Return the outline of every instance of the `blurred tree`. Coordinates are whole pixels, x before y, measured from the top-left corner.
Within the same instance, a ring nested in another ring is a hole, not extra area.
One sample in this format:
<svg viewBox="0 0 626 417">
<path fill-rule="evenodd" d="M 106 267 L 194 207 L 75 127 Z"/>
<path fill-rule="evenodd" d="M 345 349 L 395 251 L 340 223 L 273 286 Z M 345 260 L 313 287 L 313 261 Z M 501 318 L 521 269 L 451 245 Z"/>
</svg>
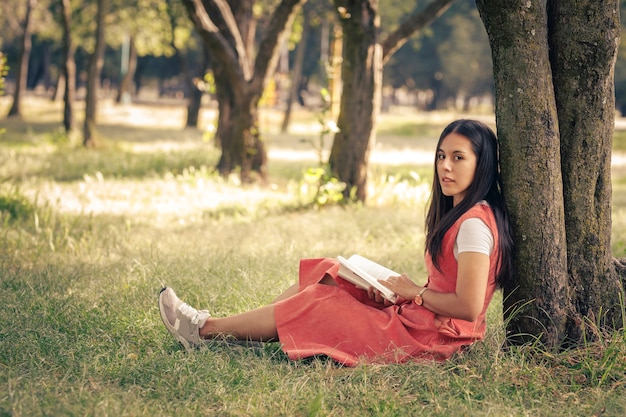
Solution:
<svg viewBox="0 0 626 417">
<path fill-rule="evenodd" d="M 455 14 L 447 13 L 442 24 L 446 29 L 449 36 L 437 43 L 437 52 L 441 65 L 439 72 L 439 82 L 446 93 L 440 94 L 441 107 L 448 108 L 452 107 L 465 112 L 470 111 L 470 101 L 475 98 L 486 95 L 491 95 L 493 91 L 492 64 L 488 40 L 487 36 L 476 7 L 468 2 L 464 1 L 455 5 L 457 10 Z M 445 104 L 450 99 L 455 101 L 452 106 Z"/>
<path fill-rule="evenodd" d="M 306 99 L 306 94 L 311 84 L 325 85 L 326 81 L 326 76 L 325 67 L 327 63 L 328 53 L 327 49 L 329 40 L 328 32 L 332 24 L 336 24 L 335 13 L 331 6 L 330 0 L 307 0 L 306 4 L 309 11 L 309 31 L 308 35 L 300 40 L 299 47 L 301 43 L 305 43 L 301 77 L 298 89 L 297 99 L 301 106 L 307 106 Z M 315 6 L 310 9 L 309 4 Z M 292 66 L 295 66 L 295 58 Z"/>
<path fill-rule="evenodd" d="M 331 27 L 336 24 L 335 13 L 328 0 L 307 0 L 293 26 L 291 36 L 289 40 L 289 49 L 294 51 L 290 61 L 290 81 L 289 90 L 286 100 L 286 108 L 281 129 L 285 133 L 288 129 L 292 110 L 295 100 L 300 106 L 304 107 L 319 103 L 320 96 L 315 95 L 313 100 L 306 101 L 310 96 L 309 86 L 312 80 L 314 85 L 326 88 L 330 87 L 331 63 Z"/>
<path fill-rule="evenodd" d="M 41 85 L 47 90 L 51 85 L 51 74 L 47 71 L 54 54 L 54 43 L 60 41 L 60 32 L 55 24 L 50 8 L 51 0 L 36 0 L 36 6 L 32 8 L 29 19 L 30 33 L 30 55 L 26 65 L 22 65 L 20 71 L 26 70 L 26 75 L 21 78 L 26 82 L 20 91 L 23 95 L 27 90 Z M 29 2 L 18 0 L 5 0 L 0 3 L 0 41 L 10 66 L 10 71 L 7 79 L 17 82 L 19 62 L 23 59 L 23 23 Z"/>
<path fill-rule="evenodd" d="M 67 2 L 63 0 L 50 0 L 49 9 L 50 21 L 39 27 L 35 41 L 49 43 L 52 54 L 52 59 L 44 70 L 48 73 L 44 78 L 57 78 L 52 99 L 65 99 L 67 86 L 66 81 L 66 65 L 74 66 L 73 70 L 74 76 L 72 81 L 74 90 L 76 89 L 84 59 L 80 59 L 93 50 L 94 43 L 95 19 L 97 8 L 96 0 L 71 0 Z M 76 92 L 72 93 L 75 97 Z"/>
<path fill-rule="evenodd" d="M 422 110 L 447 109 L 463 110 L 463 106 L 475 106 L 480 98 L 490 99 L 493 94 L 493 85 L 490 50 L 487 36 L 475 6 L 474 0 L 457 0 L 448 11 L 404 45 L 394 54 L 385 66 L 385 83 L 390 86 L 412 92 L 419 101 L 415 104 Z"/>
<path fill-rule="evenodd" d="M 183 0 L 190 17 L 212 56 L 219 110 L 219 117 L 216 135 L 219 141 L 222 153 L 217 168 L 222 175 L 227 175 L 239 168 L 242 181 L 247 182 L 252 179 L 251 174 L 255 172 L 265 179 L 267 158 L 265 146 L 260 136 L 258 125 L 258 105 L 267 81 L 275 71 L 280 46 L 302 0 L 283 0 L 278 3 L 271 13 L 262 10 L 254 0 L 231 1 L 221 0 Z M 253 47 L 255 33 L 261 10 L 268 17 L 267 24 L 257 48 Z"/>
<path fill-rule="evenodd" d="M 60 0 L 60 10 L 61 24 L 63 31 L 63 57 L 62 70 L 63 88 L 64 92 L 63 97 L 64 106 L 63 119 L 63 125 L 66 132 L 70 132 L 74 126 L 74 104 L 76 92 L 76 64 L 75 60 L 76 44 L 72 38 L 72 20 L 73 8 L 70 0 Z M 59 88 L 59 82 L 56 87 Z"/>
<path fill-rule="evenodd" d="M 93 0 L 86 1 L 82 0 L 51 0 L 50 9 L 53 22 L 46 25 L 45 31 L 38 31 L 38 36 L 60 45 L 61 53 L 55 91 L 52 99 L 63 98 L 63 125 L 66 132 L 71 131 L 75 126 L 75 103 L 77 92 L 77 85 L 79 78 L 79 66 L 77 62 L 77 54 L 85 55 L 85 52 L 90 53 L 94 51 L 96 40 L 94 36 L 96 29 L 97 19 L 93 19 L 97 14 L 97 3 Z M 61 27 L 60 40 L 58 28 Z M 45 70 L 50 72 L 50 67 Z"/>
<path fill-rule="evenodd" d="M 0 95 L 3 95 L 5 91 L 5 79 L 8 69 L 6 65 L 6 58 L 3 52 L 1 50 L 0 52 Z M 4 129 L 0 129 L 0 134 L 4 133 Z"/>
<path fill-rule="evenodd" d="M 516 238 L 516 256 L 514 264 L 514 282 L 504 288 L 504 305 L 508 334 L 513 342 L 542 342 L 549 348 L 558 349 L 590 340 L 606 327 L 620 329 L 623 325 L 623 280 L 626 275 L 624 262 L 614 261 L 611 252 L 611 154 L 614 125 L 614 67 L 620 33 L 618 0 L 534 1 L 478 0 L 477 5 L 489 36 L 493 56 L 496 98 L 496 113 L 504 188 Z"/>
<path fill-rule="evenodd" d="M 290 121 L 291 113 L 293 102 L 296 98 L 298 94 L 301 82 L 305 55 L 311 28 L 311 21 L 312 15 L 315 11 L 314 6 L 311 5 L 311 0 L 303 5 L 303 7 L 296 24 L 292 25 L 295 27 L 297 26 L 301 29 L 296 34 L 296 30 L 292 29 L 292 38 L 300 38 L 293 41 L 297 44 L 295 60 L 290 75 L 290 83 L 291 83 L 286 101 L 286 107 L 281 128 L 282 133 L 287 132 Z"/>
<path fill-rule="evenodd" d="M 13 95 L 13 101 L 9 111 L 8 116 L 21 116 L 21 100 L 22 92 L 26 90 L 26 84 L 28 73 L 28 65 L 32 44 L 33 11 L 37 4 L 37 0 L 26 0 L 26 7 L 23 20 L 18 24 L 21 31 L 20 49 L 16 72 L 15 87 Z"/>
<path fill-rule="evenodd" d="M 3 52 L 0 51 L 0 95 L 4 93 L 5 84 L 4 86 L 4 84 L 7 70 L 6 63 L 6 57 L 5 57 Z"/>
<path fill-rule="evenodd" d="M 329 159 L 329 166 L 334 176 L 347 185 L 343 197 L 364 201 L 367 193 L 367 172 L 370 147 L 375 143 L 377 117 L 380 109 L 383 64 L 416 32 L 427 26 L 447 9 L 454 0 L 434 0 L 425 7 L 413 12 L 392 32 L 387 35 L 382 42 L 379 38 L 379 27 L 378 2 L 373 0 L 334 0 L 343 30 L 342 94 L 340 111 L 337 123 L 339 130 L 335 135 Z"/>
<path fill-rule="evenodd" d="M 210 62 L 210 55 L 203 43 L 196 40 L 193 24 L 185 13 L 183 6 L 178 0 L 167 0 L 167 9 L 170 20 L 170 26 L 171 30 L 170 39 L 171 46 L 179 63 L 180 68 L 186 87 L 186 95 L 188 98 L 186 124 L 187 127 L 197 127 L 200 113 L 202 96 L 207 89 L 207 85 L 204 80 L 206 72 L 209 70 Z M 202 53 L 201 65 L 194 65 L 195 71 L 189 63 L 184 49 L 195 48 L 199 49 Z"/>
<path fill-rule="evenodd" d="M 111 7 L 108 24 L 114 30 L 108 30 L 106 34 L 107 45 L 117 51 L 119 58 L 114 61 L 117 65 L 119 76 L 118 91 L 115 99 L 116 103 L 126 103 L 130 102 L 135 92 L 132 88 L 139 56 L 170 56 L 175 53 L 171 41 L 172 24 L 170 13 L 178 13 L 179 17 L 182 9 L 178 8 L 173 9 L 167 0 L 111 0 Z"/>
<path fill-rule="evenodd" d="M 87 82 L 85 110 L 85 116 L 83 130 L 83 144 L 88 147 L 95 146 L 95 139 L 96 117 L 100 78 L 103 62 L 105 46 L 105 21 L 109 8 L 109 0 L 96 0 L 98 5 L 96 19 L 95 43 L 93 52 L 90 57 L 89 66 L 87 77 Z"/>
<path fill-rule="evenodd" d="M 3 95 L 5 90 L 5 80 L 6 74 L 8 69 L 6 65 L 6 58 L 3 52 L 1 50 L 0 53 L 0 95 Z M 5 129 L 0 129 L 0 135 L 1 135 L 5 133 Z"/>
</svg>

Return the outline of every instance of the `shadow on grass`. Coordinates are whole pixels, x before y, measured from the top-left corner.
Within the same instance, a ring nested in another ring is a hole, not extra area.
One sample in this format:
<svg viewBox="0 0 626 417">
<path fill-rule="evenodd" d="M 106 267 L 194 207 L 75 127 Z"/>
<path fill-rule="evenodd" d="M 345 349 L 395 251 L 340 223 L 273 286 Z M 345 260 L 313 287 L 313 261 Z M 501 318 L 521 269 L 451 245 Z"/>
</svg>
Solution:
<svg viewBox="0 0 626 417">
<path fill-rule="evenodd" d="M 94 175 L 98 173 L 105 177 L 137 179 L 168 174 L 177 175 L 190 167 L 208 167 L 210 172 L 218 161 L 219 151 L 212 145 L 202 141 L 202 132 L 195 129 L 163 129 L 114 125 L 99 126 L 97 133 L 97 147 L 93 149 L 85 148 L 67 135 L 58 123 L 45 122 L 39 123 L 27 123 L 18 119 L 4 119 L 0 125 L 6 131 L 2 136 L 2 143 L 9 149 L 2 159 L 6 159 L 6 167 L 13 163 L 15 168 L 10 170 L 10 177 L 16 180 L 38 177 L 60 182 L 69 182 L 83 179 L 87 175 Z M 25 150 L 32 147 L 37 147 L 36 152 Z"/>
<path fill-rule="evenodd" d="M 116 147 L 104 150 L 74 149 L 60 150 L 47 156 L 39 168 L 34 170 L 32 174 L 38 177 L 43 177 L 59 182 L 69 182 L 83 179 L 87 175 L 101 175 L 108 178 L 125 179 L 137 179 L 161 176 L 166 174 L 179 175 L 191 167 L 197 168 L 206 167 L 211 173 L 218 160 L 218 153 L 214 150 L 208 149 L 204 151 L 198 148 L 190 149 L 174 149 L 140 153 L 130 150 Z"/>
</svg>

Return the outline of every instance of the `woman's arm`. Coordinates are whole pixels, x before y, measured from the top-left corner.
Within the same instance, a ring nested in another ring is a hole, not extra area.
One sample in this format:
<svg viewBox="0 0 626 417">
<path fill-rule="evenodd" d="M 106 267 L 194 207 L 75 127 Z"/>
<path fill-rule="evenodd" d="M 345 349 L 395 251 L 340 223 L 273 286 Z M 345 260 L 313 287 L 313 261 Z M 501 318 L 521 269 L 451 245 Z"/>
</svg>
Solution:
<svg viewBox="0 0 626 417">
<path fill-rule="evenodd" d="M 477 318 L 483 309 L 488 280 L 490 264 L 489 256 L 476 252 L 463 252 L 458 255 L 458 272 L 455 293 L 441 293 L 430 289 L 422 294 L 423 306 L 437 314 L 447 317 L 473 321 Z M 400 276 L 392 277 L 386 280 L 381 280 L 382 284 L 394 291 L 403 300 L 412 300 L 423 287 L 414 283 L 405 273 Z M 373 290 L 372 294 L 376 300 L 380 300 L 380 295 Z"/>
</svg>

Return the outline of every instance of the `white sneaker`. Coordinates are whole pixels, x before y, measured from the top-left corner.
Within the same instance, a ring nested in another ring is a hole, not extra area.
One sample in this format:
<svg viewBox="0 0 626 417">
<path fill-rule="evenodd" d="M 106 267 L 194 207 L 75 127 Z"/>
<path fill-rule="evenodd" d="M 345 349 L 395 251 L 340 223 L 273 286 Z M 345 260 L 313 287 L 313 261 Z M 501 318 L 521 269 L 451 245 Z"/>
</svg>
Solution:
<svg viewBox="0 0 626 417">
<path fill-rule="evenodd" d="M 161 290 L 159 297 L 159 304 L 160 314 L 163 322 L 168 331 L 187 349 L 195 348 L 203 345 L 203 340 L 199 334 L 199 330 L 210 316 L 208 310 L 198 310 L 181 301 L 176 295 L 172 288 L 166 287 Z"/>
</svg>

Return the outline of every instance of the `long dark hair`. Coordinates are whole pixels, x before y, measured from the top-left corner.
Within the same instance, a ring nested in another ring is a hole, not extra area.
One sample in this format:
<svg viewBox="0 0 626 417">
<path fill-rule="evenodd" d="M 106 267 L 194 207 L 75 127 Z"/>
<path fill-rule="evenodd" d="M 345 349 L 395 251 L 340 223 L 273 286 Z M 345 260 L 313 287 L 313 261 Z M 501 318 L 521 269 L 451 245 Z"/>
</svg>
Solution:
<svg viewBox="0 0 626 417">
<path fill-rule="evenodd" d="M 498 262 L 498 273 L 496 277 L 496 281 L 499 287 L 503 287 L 512 274 L 513 238 L 507 209 L 502 191 L 502 184 L 499 167 L 499 151 L 497 138 L 493 130 L 483 123 L 475 120 L 462 119 L 450 123 L 441 133 L 436 149 L 439 149 L 444 138 L 452 133 L 456 133 L 469 139 L 477 159 L 476 169 L 474 179 L 461 202 L 454 207 L 452 197 L 443 195 L 437 172 L 437 158 L 434 163 L 434 175 L 429 207 L 426 218 L 426 249 L 430 254 L 434 265 L 439 269 L 439 261 L 443 239 L 445 234 L 456 221 L 468 210 L 483 199 L 488 202 L 495 216 L 497 226 L 500 255 Z"/>
</svg>

